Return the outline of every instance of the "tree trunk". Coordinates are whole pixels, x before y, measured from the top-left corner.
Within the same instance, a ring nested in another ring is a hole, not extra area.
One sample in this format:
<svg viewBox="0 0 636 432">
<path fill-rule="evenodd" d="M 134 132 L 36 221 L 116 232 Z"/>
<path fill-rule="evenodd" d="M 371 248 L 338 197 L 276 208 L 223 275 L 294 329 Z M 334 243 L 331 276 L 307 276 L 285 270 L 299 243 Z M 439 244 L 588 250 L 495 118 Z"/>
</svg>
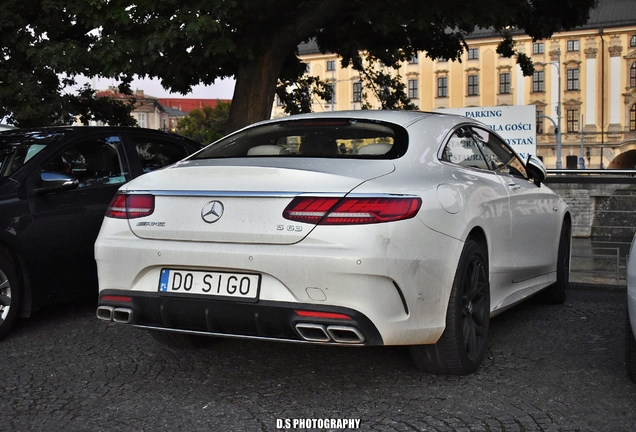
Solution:
<svg viewBox="0 0 636 432">
<path fill-rule="evenodd" d="M 246 61 L 239 65 L 236 77 L 236 82 L 228 121 L 225 127 L 225 132 L 230 133 L 250 124 L 270 118 L 275 94 L 275 90 L 282 65 L 285 57 L 278 53 L 269 50 L 261 53 L 259 57 Z"/>
<path fill-rule="evenodd" d="M 240 63 L 235 77 L 236 81 L 229 118 L 225 128 L 225 133 L 230 133 L 250 124 L 270 118 L 274 100 L 275 90 L 282 67 L 287 57 L 293 53 L 299 43 L 339 15 L 348 7 L 348 3 L 341 0 L 322 0 L 315 8 L 303 11 L 286 25 L 278 29 L 269 40 L 265 40 L 268 35 L 263 34 L 261 39 L 255 43 L 254 58 Z"/>
</svg>

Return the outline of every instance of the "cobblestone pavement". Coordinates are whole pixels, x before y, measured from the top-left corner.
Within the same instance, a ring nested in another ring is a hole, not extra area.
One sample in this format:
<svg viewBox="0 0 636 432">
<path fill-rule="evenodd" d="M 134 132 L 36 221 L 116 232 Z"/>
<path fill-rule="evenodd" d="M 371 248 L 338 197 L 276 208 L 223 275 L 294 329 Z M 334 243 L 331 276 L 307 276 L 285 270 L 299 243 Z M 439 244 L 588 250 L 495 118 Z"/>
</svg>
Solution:
<svg viewBox="0 0 636 432">
<path fill-rule="evenodd" d="M 413 368 L 406 348 L 339 348 L 223 339 L 211 349 L 200 351 L 170 350 L 159 345 L 143 331 L 127 326 L 101 323 L 94 316 L 94 301 L 62 305 L 42 311 L 29 320 L 21 320 L 11 335 L 0 344 L 0 431 L 276 431 L 276 419 L 361 419 L 360 430 L 385 431 L 575 431 L 636 431 L 636 386 L 627 379 L 624 361 L 625 293 L 573 290 L 564 306 L 546 306 L 531 300 L 493 319 L 489 351 L 479 372 L 469 377 L 453 377 L 426 375 Z"/>
</svg>

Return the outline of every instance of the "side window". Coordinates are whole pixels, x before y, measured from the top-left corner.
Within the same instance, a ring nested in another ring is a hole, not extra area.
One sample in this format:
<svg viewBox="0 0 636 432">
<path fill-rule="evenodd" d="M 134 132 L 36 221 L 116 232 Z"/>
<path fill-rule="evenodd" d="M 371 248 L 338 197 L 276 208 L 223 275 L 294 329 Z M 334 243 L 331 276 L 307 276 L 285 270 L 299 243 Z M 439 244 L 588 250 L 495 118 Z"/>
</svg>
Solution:
<svg viewBox="0 0 636 432">
<path fill-rule="evenodd" d="M 472 128 L 474 134 L 477 139 L 482 142 L 482 149 L 490 165 L 495 172 L 500 173 L 508 174 L 519 177 L 528 178 L 525 167 L 521 161 L 506 144 L 493 134 L 483 129 L 477 128 Z"/>
<path fill-rule="evenodd" d="M 122 159 L 122 144 L 119 136 L 108 136 L 91 138 L 73 144 L 65 149 L 62 153 L 57 155 L 43 167 L 43 171 L 64 173 L 71 174 L 78 179 L 80 188 L 104 185 L 122 184 L 127 181 L 127 176 Z"/>
<path fill-rule="evenodd" d="M 188 156 L 188 152 L 184 146 L 178 143 L 165 141 L 159 141 L 155 139 L 136 136 L 132 137 L 144 173 L 153 171 L 175 163 Z"/>
<path fill-rule="evenodd" d="M 452 136 L 444 148 L 442 155 L 441 160 L 462 166 L 488 170 L 489 168 L 480 149 L 480 145 L 473 137 L 468 128 L 462 127 L 457 130 Z"/>
</svg>

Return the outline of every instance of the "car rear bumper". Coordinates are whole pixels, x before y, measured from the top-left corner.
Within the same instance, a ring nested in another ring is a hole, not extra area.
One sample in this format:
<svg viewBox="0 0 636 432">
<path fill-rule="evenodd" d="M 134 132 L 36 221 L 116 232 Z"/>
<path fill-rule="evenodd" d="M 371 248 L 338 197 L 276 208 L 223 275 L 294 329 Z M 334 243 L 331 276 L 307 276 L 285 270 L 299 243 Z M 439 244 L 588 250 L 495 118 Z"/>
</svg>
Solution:
<svg viewBox="0 0 636 432">
<path fill-rule="evenodd" d="M 139 239 L 131 234 L 125 221 L 106 219 L 95 247 L 101 298 L 105 292 L 115 292 L 135 298 L 134 313 L 139 319 L 132 324 L 169 329 L 210 332 L 234 336 L 280 338 L 287 340 L 300 340 L 298 330 L 290 324 L 289 310 L 296 307 L 311 310 L 346 310 L 348 315 L 365 322 L 363 334 L 366 344 L 411 345 L 436 343 L 445 327 L 447 305 L 456 267 L 463 243 L 428 229 L 416 219 L 382 227 L 317 227 L 313 233 L 320 241 L 308 239 L 293 245 L 210 243 Z M 174 294 L 159 294 L 159 285 L 162 269 L 260 274 L 260 286 L 257 300 L 245 302 L 202 295 L 178 297 Z M 410 241 L 399 243 L 388 239 L 410 237 Z M 194 311 L 196 324 L 189 323 L 189 311 Z M 205 313 L 223 317 L 218 323 L 213 316 L 206 318 Z M 232 331 L 233 320 L 240 330 Z M 406 233 L 395 233 L 406 228 Z M 102 304 L 108 308 L 116 305 Z"/>
<path fill-rule="evenodd" d="M 220 336 L 275 340 L 294 342 L 307 342 L 352 345 L 383 345 L 382 337 L 369 318 L 359 312 L 346 308 L 266 301 L 251 303 L 199 299 L 195 301 L 189 298 L 162 295 L 155 293 L 133 293 L 117 290 L 101 291 L 97 315 L 101 320 L 125 323 L 144 328 L 175 331 Z M 299 315 L 297 311 L 309 311 L 343 317 L 339 318 L 306 317 Z M 126 299 L 125 301 L 110 300 L 114 297 Z"/>
</svg>

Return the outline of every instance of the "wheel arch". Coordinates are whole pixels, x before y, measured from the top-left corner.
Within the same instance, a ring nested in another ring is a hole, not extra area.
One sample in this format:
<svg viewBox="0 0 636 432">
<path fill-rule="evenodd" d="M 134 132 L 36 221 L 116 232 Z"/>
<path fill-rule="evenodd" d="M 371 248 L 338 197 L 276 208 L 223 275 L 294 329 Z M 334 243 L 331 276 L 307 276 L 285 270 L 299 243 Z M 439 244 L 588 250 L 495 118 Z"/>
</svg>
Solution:
<svg viewBox="0 0 636 432">
<path fill-rule="evenodd" d="M 489 263 L 488 254 L 489 256 L 488 242 L 486 234 L 484 230 L 479 226 L 477 226 L 472 228 L 467 237 L 466 240 L 472 240 L 479 244 L 482 249 L 486 252 L 486 261 L 488 266 L 488 270 L 490 270 Z"/>
</svg>

